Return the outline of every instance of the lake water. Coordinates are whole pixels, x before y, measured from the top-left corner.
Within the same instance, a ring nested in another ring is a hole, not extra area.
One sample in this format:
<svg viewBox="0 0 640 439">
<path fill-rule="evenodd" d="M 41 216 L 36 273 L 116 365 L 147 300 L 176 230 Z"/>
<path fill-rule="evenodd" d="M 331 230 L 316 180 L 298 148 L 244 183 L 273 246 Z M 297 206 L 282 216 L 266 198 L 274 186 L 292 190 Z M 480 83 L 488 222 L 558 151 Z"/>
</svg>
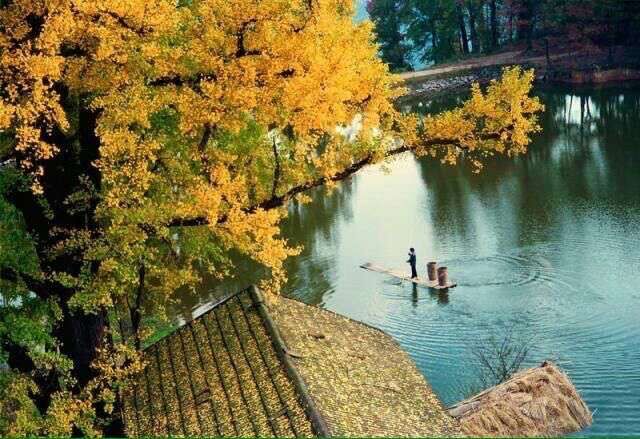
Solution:
<svg viewBox="0 0 640 439">
<path fill-rule="evenodd" d="M 482 174 L 474 175 L 468 166 L 447 167 L 434 160 L 416 160 L 409 155 L 391 164 L 387 170 L 368 168 L 330 194 L 315 192 L 312 204 L 294 207 L 282 230 L 292 243 L 306 246 L 302 255 L 288 262 L 290 280 L 286 294 L 311 304 L 316 304 L 386 330 L 406 349 L 446 405 L 458 401 L 476 379 L 477 369 L 471 347 L 475 341 L 511 328 L 528 337 L 531 348 L 526 366 L 551 358 L 566 370 L 594 413 L 594 426 L 581 434 L 640 434 L 640 87 L 598 90 L 547 90 L 538 92 L 548 108 L 541 121 L 545 132 L 537 135 L 528 155 L 513 160 L 497 159 L 487 164 Z M 450 276 L 459 286 L 446 294 L 436 294 L 358 267 L 366 262 L 407 270 L 406 257 L 408 247 L 416 247 L 421 275 L 430 259 L 449 267 Z M 451 104 L 450 100 L 415 107 L 427 111 Z M 243 275 L 237 286 L 247 282 Z"/>
</svg>

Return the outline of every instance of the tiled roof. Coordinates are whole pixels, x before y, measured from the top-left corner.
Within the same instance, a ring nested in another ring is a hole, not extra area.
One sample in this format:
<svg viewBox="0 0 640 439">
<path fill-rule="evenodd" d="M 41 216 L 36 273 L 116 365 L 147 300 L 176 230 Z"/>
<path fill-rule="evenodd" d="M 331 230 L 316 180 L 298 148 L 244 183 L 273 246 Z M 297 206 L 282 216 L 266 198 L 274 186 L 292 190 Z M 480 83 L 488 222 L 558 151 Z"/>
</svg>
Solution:
<svg viewBox="0 0 640 439">
<path fill-rule="evenodd" d="M 448 413 L 412 360 L 390 336 L 377 329 L 328 311 L 280 297 L 268 306 L 271 315 L 293 357 L 293 361 L 307 387 L 308 391 L 322 415 L 332 436 L 353 436 L 362 437 L 391 436 L 396 437 L 403 436 L 424 437 L 460 435 L 460 425 Z"/>
<path fill-rule="evenodd" d="M 274 437 L 313 436 L 314 430 L 304 408 L 304 402 L 289 375 L 276 349 L 252 291 L 248 290 L 229 297 L 149 348 L 143 353 L 148 366 L 135 384 L 124 396 L 124 415 L 127 434 L 131 436 L 167 435 L 176 436 L 249 436 Z"/>
<path fill-rule="evenodd" d="M 145 350 L 146 370 L 123 396 L 126 432 L 130 436 L 248 436 L 272 437 L 315 436 L 451 436 L 459 434 L 460 428 L 456 420 L 449 416 L 413 362 L 394 340 L 384 332 L 331 312 L 284 298 L 275 298 L 266 305 L 259 291 L 253 287 L 207 307 L 205 312 Z"/>
</svg>

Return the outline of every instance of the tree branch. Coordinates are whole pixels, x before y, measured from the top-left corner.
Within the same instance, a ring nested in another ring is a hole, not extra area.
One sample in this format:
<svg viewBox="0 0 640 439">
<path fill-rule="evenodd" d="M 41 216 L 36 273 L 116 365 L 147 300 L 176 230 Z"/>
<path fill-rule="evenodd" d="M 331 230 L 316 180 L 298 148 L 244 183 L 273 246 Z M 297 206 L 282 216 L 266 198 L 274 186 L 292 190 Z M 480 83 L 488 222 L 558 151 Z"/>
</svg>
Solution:
<svg viewBox="0 0 640 439">
<path fill-rule="evenodd" d="M 251 25 L 257 24 L 257 19 L 251 19 L 241 24 L 240 31 L 236 34 L 237 40 L 237 46 L 235 56 L 238 58 L 246 56 L 256 55 L 260 55 L 263 53 L 259 50 L 247 50 L 245 46 L 245 34 Z"/>
<path fill-rule="evenodd" d="M 128 22 L 126 18 L 119 15 L 113 11 L 105 11 L 104 13 L 114 19 L 118 24 L 124 28 L 141 36 L 145 36 L 151 33 L 154 30 L 150 27 L 136 27 L 132 25 Z M 99 18 L 96 15 L 95 19 Z"/>
<path fill-rule="evenodd" d="M 213 130 L 211 124 L 207 123 L 208 124 L 205 124 L 203 135 L 198 145 L 198 149 L 201 154 L 203 154 L 204 153 L 209 140 L 213 132 Z"/>
<path fill-rule="evenodd" d="M 281 172 L 280 163 L 280 159 L 278 151 L 277 144 L 275 136 L 274 136 L 272 144 L 273 151 L 275 163 L 273 179 L 272 192 L 272 198 L 277 196 L 277 190 L 279 185 Z"/>
<path fill-rule="evenodd" d="M 322 176 L 292 188 L 282 195 L 274 195 L 270 198 L 252 206 L 243 209 L 244 213 L 250 214 L 260 210 L 270 210 L 283 206 L 297 195 L 317 187 L 322 186 L 328 183 L 342 181 L 356 173 L 366 166 L 374 163 L 376 157 L 372 153 L 368 155 L 352 164 L 340 172 L 331 176 Z M 176 219 L 169 224 L 169 227 L 188 227 L 210 225 L 211 223 L 207 218 L 201 217 L 196 218 L 182 219 Z M 425 147 L 443 145 L 451 145 L 461 149 L 465 149 L 457 139 L 433 139 L 420 146 Z M 406 145 L 388 151 L 383 158 L 387 158 L 398 155 L 415 149 Z M 216 220 L 216 224 L 223 224 L 228 221 L 228 217 L 224 215 Z"/>
<path fill-rule="evenodd" d="M 169 76 L 161 77 L 151 80 L 147 85 L 154 87 L 158 87 L 170 85 L 178 86 L 179 87 L 187 85 L 198 89 L 203 81 L 216 81 L 216 76 L 212 73 L 201 73 L 193 77 L 186 77 L 186 78 L 179 76 Z"/>
</svg>

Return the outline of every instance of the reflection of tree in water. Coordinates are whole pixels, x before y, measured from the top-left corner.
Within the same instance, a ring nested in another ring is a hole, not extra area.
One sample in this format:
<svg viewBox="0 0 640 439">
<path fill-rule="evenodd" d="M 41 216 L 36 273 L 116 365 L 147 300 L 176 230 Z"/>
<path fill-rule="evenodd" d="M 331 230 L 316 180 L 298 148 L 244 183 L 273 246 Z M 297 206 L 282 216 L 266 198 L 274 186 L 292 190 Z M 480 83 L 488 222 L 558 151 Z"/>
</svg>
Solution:
<svg viewBox="0 0 640 439">
<path fill-rule="evenodd" d="M 481 238 L 473 227 L 479 208 L 500 221 L 502 212 L 513 217 L 512 222 L 519 245 L 526 246 L 531 235 L 525 232 L 531 224 L 538 226 L 537 238 L 553 238 L 553 225 L 573 207 L 599 200 L 622 205 L 640 193 L 640 182 L 636 171 L 640 157 L 640 151 L 634 143 L 640 136 L 640 92 L 636 89 L 622 90 L 617 88 L 599 90 L 579 89 L 569 92 L 550 89 L 540 93 L 547 110 L 540 118 L 544 131 L 537 135 L 527 154 L 512 160 L 500 157 L 487 161 L 481 175 L 472 174 L 469 166 L 444 166 L 436 160 L 420 160 L 419 169 L 429 192 L 428 211 L 436 234 L 444 240 L 456 236 L 467 241 Z M 311 192 L 312 202 L 306 205 L 292 204 L 288 218 L 282 223 L 282 232 L 292 245 L 305 245 L 302 254 L 289 259 L 286 265 L 290 280 L 283 290 L 285 294 L 295 292 L 296 297 L 313 304 L 321 303 L 325 294 L 332 291 L 332 277 L 337 272 L 335 252 L 326 248 L 335 245 L 338 228 L 333 225 L 339 220 L 349 220 L 352 214 L 351 199 L 357 179 L 341 183 L 331 194 L 322 189 Z M 180 303 L 176 304 L 177 314 L 188 315 L 193 306 L 241 289 L 265 275 L 264 270 L 249 261 L 236 257 L 236 276 L 222 283 L 209 278 L 194 292 L 180 293 Z M 441 100 L 422 109 L 440 111 L 457 102 Z"/>
<path fill-rule="evenodd" d="M 295 292 L 296 298 L 312 304 L 321 304 L 324 294 L 332 290 L 330 275 L 336 271 L 334 253 L 330 250 L 325 258 L 319 250 L 324 246 L 331 246 L 336 240 L 334 222 L 339 219 L 348 220 L 353 216 L 350 201 L 354 183 L 350 180 L 340 184 L 330 192 L 322 188 L 310 192 L 311 202 L 304 205 L 294 202 L 289 208 L 289 215 L 282 223 L 281 228 L 282 236 L 286 238 L 291 246 L 303 245 L 302 254 L 290 258 L 285 264 L 289 280 L 283 290 L 283 294 Z M 178 298 L 171 311 L 172 316 L 189 316 L 194 307 L 204 303 L 211 302 L 256 283 L 269 274 L 262 266 L 240 255 L 231 255 L 235 267 L 234 276 L 221 281 L 205 275 L 202 284 L 193 290 L 184 290 L 177 294 Z"/>
<path fill-rule="evenodd" d="M 338 185 L 334 190 L 329 192 L 325 189 L 314 190 L 311 194 L 312 202 L 302 205 L 296 202 L 290 206 L 288 218 L 284 220 L 281 228 L 283 236 L 287 237 L 291 245 L 300 245 L 304 247 L 300 255 L 289 259 L 286 264 L 289 281 L 284 289 L 284 295 L 295 294 L 296 298 L 310 304 L 320 304 L 326 294 L 331 292 L 332 288 L 331 276 L 337 272 L 335 253 L 334 249 L 324 252 L 323 247 L 333 247 L 337 241 L 336 234 L 339 228 L 333 225 L 337 220 L 348 221 L 352 218 L 351 198 L 355 183 L 355 180 L 349 180 Z"/>
<path fill-rule="evenodd" d="M 531 224 L 550 226 L 571 207 L 579 207 L 587 201 L 605 199 L 610 203 L 623 203 L 636 195 L 640 189 L 640 182 L 634 174 L 640 155 L 640 151 L 633 142 L 640 137 L 640 93 L 635 90 L 605 89 L 595 90 L 581 89 L 569 93 L 551 90 L 544 91 L 541 95 L 547 111 L 540 117 L 544 132 L 537 135 L 527 154 L 512 160 L 502 156 L 486 161 L 484 171 L 479 175 L 472 174 L 469 166 L 444 167 L 437 160 L 425 159 L 420 161 L 419 168 L 429 191 L 429 211 L 437 234 L 444 237 L 453 233 L 463 239 L 473 239 L 477 235 L 473 229 L 473 219 L 477 214 L 476 206 L 497 210 L 504 209 L 516 217 L 516 222 L 522 229 Z M 517 235 L 523 239 L 528 235 L 520 230 Z M 548 227 L 544 227 L 543 233 L 551 233 Z"/>
</svg>

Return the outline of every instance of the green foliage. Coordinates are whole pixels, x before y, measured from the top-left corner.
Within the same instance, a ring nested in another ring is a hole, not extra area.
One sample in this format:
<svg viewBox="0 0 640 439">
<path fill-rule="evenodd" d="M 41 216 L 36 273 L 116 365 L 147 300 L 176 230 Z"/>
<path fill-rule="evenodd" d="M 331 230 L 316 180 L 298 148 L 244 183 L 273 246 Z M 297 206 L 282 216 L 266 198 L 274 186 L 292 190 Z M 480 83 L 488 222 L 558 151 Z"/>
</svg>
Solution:
<svg viewBox="0 0 640 439">
<path fill-rule="evenodd" d="M 405 71 L 411 68 L 409 57 L 410 53 L 409 43 L 405 37 L 404 32 L 406 27 L 403 20 L 403 16 L 405 5 L 395 0 L 379 0 L 368 3 L 368 11 L 370 16 L 375 25 L 375 31 L 380 45 L 381 57 L 389 64 L 392 71 Z"/>
<path fill-rule="evenodd" d="M 4 195 L 9 189 L 21 186 L 24 188 L 26 182 L 16 170 L 10 167 L 5 168 L 0 168 L 0 267 L 9 267 L 25 273 L 34 274 L 38 273 L 38 264 L 34 244 L 25 229 L 22 217 L 18 210 L 6 199 Z M 3 297 L 7 290 L 3 289 L 0 293 Z"/>
<path fill-rule="evenodd" d="M 456 59 L 467 55 L 467 49 L 473 54 L 487 54 L 501 48 L 520 43 L 531 50 L 550 44 L 555 47 L 587 46 L 594 44 L 603 47 L 618 45 L 636 46 L 640 19 L 640 3 L 632 1 L 605 0 L 372 0 L 367 4 L 371 17 L 375 25 L 383 59 L 395 70 L 405 69 L 408 60 L 417 58 L 426 63 L 437 63 Z"/>
</svg>

